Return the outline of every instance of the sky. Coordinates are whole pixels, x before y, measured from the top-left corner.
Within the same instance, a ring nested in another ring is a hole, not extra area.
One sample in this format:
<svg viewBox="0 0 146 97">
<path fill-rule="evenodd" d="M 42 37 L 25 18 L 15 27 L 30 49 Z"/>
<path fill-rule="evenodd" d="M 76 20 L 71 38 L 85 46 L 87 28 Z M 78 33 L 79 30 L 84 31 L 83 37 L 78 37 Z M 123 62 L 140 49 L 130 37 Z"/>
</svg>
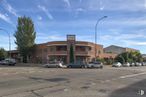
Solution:
<svg viewBox="0 0 146 97">
<path fill-rule="evenodd" d="M 116 45 L 124 47 L 128 47 L 137 49 L 141 51 L 141 53 L 146 53 L 146 0 L 0 0 L 0 28 L 5 29 L 11 35 L 11 39 L 12 49 L 16 49 L 15 39 L 14 34 L 16 30 L 17 22 L 17 18 L 23 16 L 31 17 L 34 23 L 35 27 L 35 31 L 37 32 L 36 39 L 36 44 L 41 43 L 52 41 L 66 40 L 66 34 L 76 34 L 76 40 L 83 41 L 87 41 L 94 42 L 95 38 L 95 24 L 100 18 L 104 16 L 108 16 L 108 17 L 100 21 L 97 27 L 97 40 L 98 44 L 102 44 L 105 48 L 110 45 Z M 4 31 L 0 30 L 0 46 L 8 50 L 9 45 L 8 44 L 8 34 Z"/>
</svg>

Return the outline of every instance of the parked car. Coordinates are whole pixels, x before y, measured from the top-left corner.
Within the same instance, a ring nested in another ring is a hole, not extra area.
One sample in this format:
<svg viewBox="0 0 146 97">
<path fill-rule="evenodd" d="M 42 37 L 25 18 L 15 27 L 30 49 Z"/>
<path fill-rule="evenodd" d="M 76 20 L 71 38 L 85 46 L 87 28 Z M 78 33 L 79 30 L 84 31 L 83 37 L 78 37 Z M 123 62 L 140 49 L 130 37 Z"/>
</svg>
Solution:
<svg viewBox="0 0 146 97">
<path fill-rule="evenodd" d="M 130 63 L 131 68 L 132 67 L 135 66 L 135 63 Z"/>
<path fill-rule="evenodd" d="M 142 66 L 146 66 L 146 62 L 142 62 L 142 64 L 141 62 Z"/>
<path fill-rule="evenodd" d="M 61 63 L 63 62 L 50 62 L 48 63 L 43 65 L 44 67 L 51 68 L 66 68 L 66 66 Z"/>
<path fill-rule="evenodd" d="M 77 63 L 72 63 L 68 64 L 67 68 L 87 68 L 87 64 L 80 63 L 76 62 Z"/>
<path fill-rule="evenodd" d="M 89 64 L 87 64 L 87 68 L 101 68 L 102 70 L 103 66 L 103 63 L 101 62 L 89 62 Z"/>
<path fill-rule="evenodd" d="M 137 63 L 136 61 L 135 66 L 142 66 L 142 64 L 138 62 Z"/>
<path fill-rule="evenodd" d="M 127 62 L 122 65 L 124 67 L 130 67 L 130 63 Z"/>
<path fill-rule="evenodd" d="M 120 62 L 116 62 L 115 64 L 114 62 L 112 66 L 115 67 L 121 67 L 122 65 Z"/>
<path fill-rule="evenodd" d="M 16 60 L 11 58 L 7 58 L 7 59 L 0 61 L 0 64 L 3 65 L 15 66 L 16 62 Z"/>
</svg>

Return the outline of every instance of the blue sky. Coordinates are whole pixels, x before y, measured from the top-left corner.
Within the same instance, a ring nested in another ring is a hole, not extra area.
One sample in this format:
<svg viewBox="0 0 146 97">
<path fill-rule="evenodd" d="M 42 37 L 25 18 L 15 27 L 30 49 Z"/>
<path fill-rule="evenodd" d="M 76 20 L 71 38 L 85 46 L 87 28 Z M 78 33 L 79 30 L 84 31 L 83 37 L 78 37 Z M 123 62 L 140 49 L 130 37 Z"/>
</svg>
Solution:
<svg viewBox="0 0 146 97">
<path fill-rule="evenodd" d="M 15 38 L 13 36 L 16 30 L 17 18 L 20 16 L 27 16 L 31 17 L 34 22 L 36 33 L 37 31 L 36 43 L 41 43 L 50 41 L 61 40 L 66 40 L 66 34 L 76 34 L 77 40 L 80 40 L 94 42 L 95 24 L 98 19 L 104 16 L 109 16 L 100 22 L 97 29 L 98 35 L 97 33 L 98 43 L 104 45 L 104 47 L 111 45 L 117 45 L 125 47 L 129 47 L 139 49 L 142 53 L 146 53 L 146 0 L 0 0 L 0 28 L 6 29 L 7 31 L 11 33 L 12 49 L 17 48 L 14 42 Z M 0 47 L 5 47 L 3 48 L 8 49 L 8 37 L 6 33 L 0 30 Z"/>
</svg>

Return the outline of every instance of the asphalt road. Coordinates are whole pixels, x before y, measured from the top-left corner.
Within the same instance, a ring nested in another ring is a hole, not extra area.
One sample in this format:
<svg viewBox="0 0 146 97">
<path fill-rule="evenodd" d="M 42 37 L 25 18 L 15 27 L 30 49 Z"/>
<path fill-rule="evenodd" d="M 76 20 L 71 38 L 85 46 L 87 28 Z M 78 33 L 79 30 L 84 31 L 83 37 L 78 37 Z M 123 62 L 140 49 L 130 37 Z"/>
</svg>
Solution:
<svg viewBox="0 0 146 97">
<path fill-rule="evenodd" d="M 120 68 L 106 67 L 103 69 L 59 69 L 51 68 L 31 67 L 0 67 L 0 97 L 146 97 L 145 91 L 146 94 L 146 72 L 146 67 L 128 67 Z"/>
</svg>

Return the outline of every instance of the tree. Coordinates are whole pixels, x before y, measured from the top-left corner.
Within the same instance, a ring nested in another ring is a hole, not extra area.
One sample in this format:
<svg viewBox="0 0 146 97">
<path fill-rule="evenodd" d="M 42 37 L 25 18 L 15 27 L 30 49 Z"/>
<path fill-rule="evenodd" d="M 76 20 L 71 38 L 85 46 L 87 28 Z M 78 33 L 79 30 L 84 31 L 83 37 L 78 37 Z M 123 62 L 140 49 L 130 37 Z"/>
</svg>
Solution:
<svg viewBox="0 0 146 97">
<path fill-rule="evenodd" d="M 18 20 L 17 29 L 14 35 L 14 36 L 16 39 L 16 41 L 15 42 L 18 47 L 18 49 L 20 53 L 20 54 L 23 58 L 23 62 L 27 62 L 28 60 L 28 58 L 31 54 L 33 50 L 32 50 L 34 47 L 35 42 L 36 34 L 34 27 L 33 20 L 32 22 L 31 18 L 23 16 L 24 17 L 19 17 Z"/>
<path fill-rule="evenodd" d="M 103 61 L 106 65 L 110 65 L 113 64 L 114 60 L 113 58 L 104 58 L 104 61 Z"/>
<path fill-rule="evenodd" d="M 123 63 L 127 62 L 131 63 L 135 62 L 133 63 L 138 62 L 142 62 L 143 60 L 141 53 L 137 51 L 133 52 L 125 52 L 118 55 L 115 59 L 115 61 Z"/>
<path fill-rule="evenodd" d="M 74 63 L 74 52 L 72 44 L 70 47 L 70 63 Z"/>
<path fill-rule="evenodd" d="M 140 52 L 136 51 L 137 52 L 131 52 L 131 56 L 134 62 L 142 62 L 143 61 L 142 54 Z"/>
<path fill-rule="evenodd" d="M 0 48 L 0 60 L 2 60 L 6 58 L 7 54 L 5 50 L 6 49 Z"/>
</svg>

